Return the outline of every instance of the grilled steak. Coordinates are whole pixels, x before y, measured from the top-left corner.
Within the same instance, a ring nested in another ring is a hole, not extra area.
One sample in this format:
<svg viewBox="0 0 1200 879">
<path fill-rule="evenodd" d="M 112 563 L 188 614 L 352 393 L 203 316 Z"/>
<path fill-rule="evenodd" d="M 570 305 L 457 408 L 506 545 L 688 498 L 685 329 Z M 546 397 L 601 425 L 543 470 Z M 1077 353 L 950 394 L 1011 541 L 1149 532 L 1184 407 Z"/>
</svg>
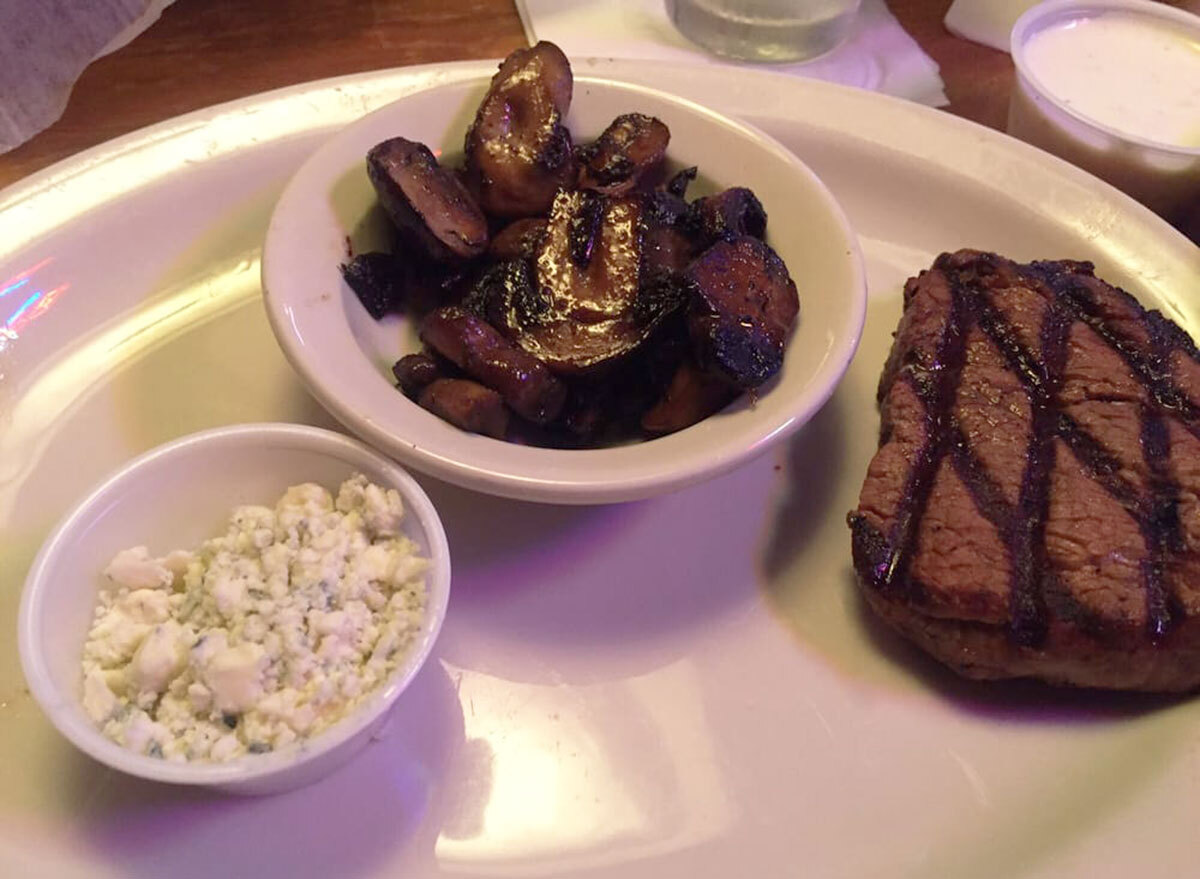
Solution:
<svg viewBox="0 0 1200 879">
<path fill-rule="evenodd" d="M 971 678 L 1031 677 L 1078 686 L 1157 691 L 1187 691 L 1200 685 L 1200 357 L 1191 339 L 1168 319 L 1094 276 L 1092 264 L 1066 261 L 1019 265 L 996 255 L 965 250 L 943 255 L 904 288 L 904 312 L 878 389 L 882 420 L 880 447 L 870 464 L 857 509 L 850 516 L 854 564 L 865 600 L 887 623 L 941 661 Z"/>
</svg>

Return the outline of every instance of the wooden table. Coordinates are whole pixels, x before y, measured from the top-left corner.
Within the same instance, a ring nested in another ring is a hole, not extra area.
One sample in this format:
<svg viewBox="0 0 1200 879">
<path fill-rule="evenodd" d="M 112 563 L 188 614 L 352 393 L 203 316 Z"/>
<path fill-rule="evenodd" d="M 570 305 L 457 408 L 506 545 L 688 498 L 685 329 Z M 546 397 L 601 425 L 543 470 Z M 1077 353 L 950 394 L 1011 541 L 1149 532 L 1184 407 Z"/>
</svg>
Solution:
<svg viewBox="0 0 1200 879">
<path fill-rule="evenodd" d="M 282 86 L 342 74 L 421 63 L 503 56 L 526 42 L 513 0 L 252 0 L 177 0 L 149 30 L 120 50 L 91 64 L 79 79 L 63 117 L 52 127 L 0 158 L 0 188 L 82 150 L 147 125 L 214 104 Z M 1013 71 L 1009 55 L 951 36 L 941 24 L 951 0 L 887 0 L 895 16 L 940 67 L 952 112 L 996 128 L 1003 128 Z"/>
</svg>

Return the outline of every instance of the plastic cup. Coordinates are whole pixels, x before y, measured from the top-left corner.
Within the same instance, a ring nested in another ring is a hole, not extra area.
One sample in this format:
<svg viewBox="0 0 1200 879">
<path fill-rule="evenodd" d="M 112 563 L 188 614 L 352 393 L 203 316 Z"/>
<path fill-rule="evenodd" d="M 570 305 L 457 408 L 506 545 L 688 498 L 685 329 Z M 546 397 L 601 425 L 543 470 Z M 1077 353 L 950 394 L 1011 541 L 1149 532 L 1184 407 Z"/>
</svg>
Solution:
<svg viewBox="0 0 1200 879">
<path fill-rule="evenodd" d="M 1183 229 L 1200 217 L 1200 78 L 1194 75 L 1200 51 L 1200 18 L 1184 11 L 1144 0 L 1051 0 L 1029 10 L 1018 19 L 1011 33 L 1011 49 L 1017 74 L 1010 102 L 1008 133 L 1056 155 L 1109 182 Z M 1183 89 L 1182 99 L 1171 101 L 1165 96 Z M 1108 51 L 1119 39 L 1120 51 Z"/>
</svg>

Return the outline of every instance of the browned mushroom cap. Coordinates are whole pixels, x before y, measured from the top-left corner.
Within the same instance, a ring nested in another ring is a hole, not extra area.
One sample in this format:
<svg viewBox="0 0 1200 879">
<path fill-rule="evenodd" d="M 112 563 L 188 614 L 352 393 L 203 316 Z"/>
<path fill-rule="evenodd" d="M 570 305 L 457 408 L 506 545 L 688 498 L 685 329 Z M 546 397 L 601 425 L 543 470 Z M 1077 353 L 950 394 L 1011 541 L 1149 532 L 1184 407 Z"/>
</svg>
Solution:
<svg viewBox="0 0 1200 879">
<path fill-rule="evenodd" d="M 400 231 L 432 259 L 441 262 L 472 258 L 483 252 L 488 242 L 487 222 L 480 208 L 456 175 L 439 166 L 436 157 L 422 144 L 397 137 L 379 143 L 369 151 L 367 158 L 368 175 L 386 212 Z"/>
<path fill-rule="evenodd" d="M 756 387 L 776 373 L 782 365 L 784 347 L 800 308 L 796 288 L 782 260 L 768 245 L 754 237 L 743 237 L 719 241 L 694 260 L 685 273 L 696 295 L 689 321 L 689 333 L 700 363 L 735 386 L 744 389 Z"/>
<path fill-rule="evenodd" d="M 646 296 L 642 276 L 641 200 L 634 198 L 610 199 L 589 191 L 564 191 L 555 199 L 543 241 L 535 260 L 534 276 L 523 290 L 513 284 L 495 285 L 499 293 L 510 298 L 502 306 L 487 308 L 513 341 L 555 371 L 564 374 L 586 373 L 611 364 L 638 349 L 670 309 L 671 303 L 656 291 Z"/>
<path fill-rule="evenodd" d="M 441 365 L 431 355 L 422 352 L 402 356 L 392 367 L 393 374 L 401 391 L 407 396 L 415 398 L 425 387 L 437 379 L 445 376 Z"/>
<path fill-rule="evenodd" d="M 557 191 L 574 181 L 575 167 L 570 134 L 562 121 L 569 108 L 573 84 L 569 62 L 558 47 L 543 41 L 531 48 L 518 50 L 507 57 L 493 79 L 466 137 L 465 148 L 471 182 L 478 191 L 482 208 L 490 215 L 515 218 L 541 215 L 549 208 Z"/>
<path fill-rule="evenodd" d="M 669 128 L 657 118 L 637 113 L 631 113 L 617 117 L 595 142 L 581 151 L 582 165 L 579 176 L 579 188 L 590 189 L 610 195 L 620 195 L 630 192 L 647 173 L 659 167 L 665 155 L 670 137 Z"/>
<path fill-rule="evenodd" d="M 736 391 L 724 379 L 716 377 L 702 370 L 689 359 L 679 364 L 663 396 L 642 416 L 641 425 L 647 432 L 660 435 L 677 431 L 697 423 L 727 405 L 736 395 Z"/>
<path fill-rule="evenodd" d="M 488 250 L 488 255 L 498 260 L 505 260 L 519 258 L 533 258 L 544 236 L 547 223 L 544 218 L 524 218 L 512 222 L 492 237 Z"/>
<path fill-rule="evenodd" d="M 503 440 L 507 432 L 509 415 L 500 395 L 495 391 L 471 380 L 439 377 L 421 391 L 417 400 L 418 404 L 459 428 Z"/>
<path fill-rule="evenodd" d="M 566 394 L 565 386 L 539 361 L 507 340 L 485 320 L 457 306 L 446 306 L 431 312 L 421 323 L 420 335 L 426 344 L 471 376 L 499 393 L 514 411 L 537 424 L 544 424 L 554 419 L 560 413 Z"/>
<path fill-rule="evenodd" d="M 695 200 L 691 205 L 692 223 L 704 247 L 723 237 L 747 235 L 760 239 L 764 238 L 767 222 L 767 214 L 760 201 L 750 189 L 743 187 L 732 187 L 714 195 Z"/>
<path fill-rule="evenodd" d="M 693 242 L 676 228 L 668 225 L 647 225 L 644 236 L 644 265 L 647 270 L 652 271 L 682 272 L 690 262 L 694 252 Z"/>
<path fill-rule="evenodd" d="M 411 278 L 410 266 L 390 253 L 369 252 L 356 255 L 340 267 L 343 278 L 357 296 L 364 307 L 374 319 L 379 320 L 387 313 L 397 309 L 405 302 Z"/>
<path fill-rule="evenodd" d="M 695 168 L 678 173 L 666 186 L 643 192 L 644 254 L 644 266 L 648 271 L 664 270 L 676 273 L 682 272 L 695 256 L 707 246 L 697 234 L 697 218 L 692 208 L 679 193 L 685 191 L 687 184 L 695 175 Z"/>
</svg>

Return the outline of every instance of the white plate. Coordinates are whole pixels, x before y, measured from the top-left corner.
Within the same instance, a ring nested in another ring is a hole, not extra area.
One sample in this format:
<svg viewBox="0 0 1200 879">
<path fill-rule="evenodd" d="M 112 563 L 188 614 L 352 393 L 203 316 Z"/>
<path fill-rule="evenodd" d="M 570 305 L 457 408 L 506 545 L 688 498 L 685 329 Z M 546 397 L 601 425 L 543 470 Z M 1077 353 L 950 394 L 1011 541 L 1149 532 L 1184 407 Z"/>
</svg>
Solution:
<svg viewBox="0 0 1200 879">
<path fill-rule="evenodd" d="M 793 434 L 821 408 L 842 376 L 859 342 L 866 310 L 866 276 L 854 234 L 833 197 L 814 174 L 782 145 L 737 121 L 656 89 L 589 77 L 576 77 L 572 106 L 566 123 L 578 141 L 594 138 L 620 113 L 639 112 L 662 119 L 672 131 L 670 157 L 678 166 L 702 169 L 693 196 L 739 184 L 759 193 L 769 217 L 767 240 L 788 265 L 798 267 L 801 313 L 780 372 L 755 395 L 744 394 L 720 412 L 687 429 L 653 440 L 600 449 L 550 449 L 505 442 L 464 431 L 426 411 L 396 391 L 391 365 L 420 346 L 410 320 L 396 314 L 372 321 L 338 271 L 351 240 L 357 252 L 378 248 L 377 198 L 365 172 L 365 153 L 378 142 L 399 135 L 427 144 L 440 156 L 460 149 L 466 125 L 487 90 L 488 79 L 450 84 L 401 99 L 339 131 L 307 160 L 280 197 L 263 248 L 263 285 L 268 317 L 283 351 L 315 396 L 349 429 L 403 463 L 460 486 L 517 499 L 564 503 L 603 503 L 646 498 L 727 472 Z"/>
<path fill-rule="evenodd" d="M 1104 275 L 1200 331 L 1200 252 L 1146 211 L 1060 162 L 944 113 L 822 83 L 670 65 L 595 61 L 578 72 L 646 82 L 744 116 L 795 149 L 832 189 L 860 233 L 872 296 L 861 350 L 831 402 L 780 452 L 695 488 L 623 507 L 563 508 L 499 500 L 423 480 L 445 522 L 455 568 L 454 596 L 434 656 L 396 706 L 414 717 L 320 785 L 278 798 L 245 802 L 115 778 L 55 734 L 22 687 L 12 635 L 0 656 L 0 875 L 62 876 L 371 875 L 660 877 L 1173 877 L 1193 874 L 1200 773 L 1200 704 L 962 684 L 919 658 L 864 617 L 850 583 L 848 511 L 878 436 L 872 391 L 898 314 L 901 281 L 942 250 L 981 245 L 1018 257 L 1091 257 Z M 407 91 L 493 69 L 483 62 L 357 76 L 293 89 L 188 116 L 89 152 L 0 195 L 0 291 L 31 277 L 0 298 L 10 334 L 0 355 L 0 596 L 12 632 L 20 583 L 43 537 L 89 484 L 134 454 L 189 431 L 240 420 L 328 421 L 279 354 L 259 303 L 257 252 L 273 202 L 289 175 L 332 129 Z"/>
</svg>

